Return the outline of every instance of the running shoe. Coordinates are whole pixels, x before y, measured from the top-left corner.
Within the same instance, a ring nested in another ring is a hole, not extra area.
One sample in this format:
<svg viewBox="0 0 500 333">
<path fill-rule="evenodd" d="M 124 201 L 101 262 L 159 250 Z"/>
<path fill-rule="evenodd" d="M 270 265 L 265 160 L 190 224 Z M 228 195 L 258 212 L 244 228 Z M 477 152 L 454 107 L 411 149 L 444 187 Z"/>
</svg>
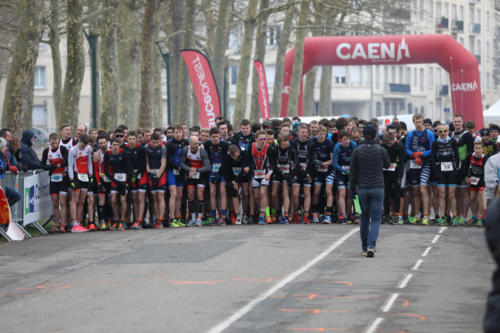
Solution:
<svg viewBox="0 0 500 333">
<path fill-rule="evenodd" d="M 237 222 L 236 216 L 233 215 L 231 218 L 231 224 L 234 224 L 232 225 L 236 224 L 236 220 Z M 241 224 L 241 221 L 240 222 Z"/>
<path fill-rule="evenodd" d="M 55 233 L 59 232 L 59 229 L 60 227 L 54 224 L 54 226 L 49 230 L 47 231 L 50 233 Z"/>
<path fill-rule="evenodd" d="M 125 229 L 124 224 L 123 222 L 119 222 L 116 230 L 119 231 L 124 231 Z M 160 222 L 161 224 L 161 221 Z"/>
<path fill-rule="evenodd" d="M 331 218 L 331 216 L 330 215 L 326 215 L 323 221 L 323 223 L 327 224 L 331 224 L 332 223 Z"/>
<path fill-rule="evenodd" d="M 319 220 L 318 213 L 314 212 L 316 213 L 313 213 L 312 223 L 319 223 Z"/>
<path fill-rule="evenodd" d="M 108 230 L 109 228 L 109 227 L 108 223 L 107 223 L 103 221 L 104 222 L 101 222 L 99 229 L 102 231 Z"/>
<path fill-rule="evenodd" d="M 483 220 L 481 218 L 477 218 L 476 223 L 475 221 L 475 226 L 478 227 L 483 227 Z"/>
<path fill-rule="evenodd" d="M 197 219 L 195 218 L 193 218 L 188 222 L 187 227 L 192 227 L 196 226 L 197 222 Z M 180 227 L 176 222 L 174 227 Z"/>
<path fill-rule="evenodd" d="M 237 216 L 239 217 L 236 217 L 236 220 L 234 224 L 237 225 L 241 225 L 242 223 L 241 217 Z"/>
<path fill-rule="evenodd" d="M 423 218 L 421 224 L 423 225 L 427 225 L 425 226 L 429 225 L 429 218 L 427 216 L 423 216 L 425 217 Z"/>
<path fill-rule="evenodd" d="M 284 216 L 281 216 L 277 222 L 279 224 L 288 224 L 288 218 Z"/>
<path fill-rule="evenodd" d="M 435 223 L 439 225 L 441 225 L 441 226 L 446 224 L 446 220 L 441 217 L 439 217 L 437 218 Z"/>
<path fill-rule="evenodd" d="M 272 223 L 276 223 L 277 221 L 277 215 L 276 214 L 272 214 L 271 217 L 271 219 Z"/>
<path fill-rule="evenodd" d="M 139 221 L 135 221 L 130 227 L 130 229 L 134 230 L 138 230 L 142 229 L 141 223 Z"/>
<path fill-rule="evenodd" d="M 296 224 L 300 223 L 300 215 L 298 214 L 294 214 L 293 219 L 293 223 Z"/>
<path fill-rule="evenodd" d="M 367 250 L 367 257 L 372 258 L 375 256 L 375 250 L 370 248 L 370 249 Z"/>
<path fill-rule="evenodd" d="M 408 218 L 409 224 L 414 225 L 418 223 L 419 219 L 417 217 L 413 216 L 409 216 Z"/>
<path fill-rule="evenodd" d="M 97 230 L 97 226 L 92 222 L 90 223 L 89 223 L 88 227 L 89 231 L 95 231 Z"/>
<path fill-rule="evenodd" d="M 62 224 L 58 227 L 58 232 L 60 233 L 64 233 L 66 232 L 66 228 L 64 223 L 60 223 Z"/>
<path fill-rule="evenodd" d="M 458 217 L 454 217 L 451 222 L 451 225 L 454 226 L 458 226 L 460 225 L 460 221 Z"/>
<path fill-rule="evenodd" d="M 400 225 L 403 225 L 404 224 L 404 220 L 402 216 L 400 215 L 398 215 L 397 218 L 396 223 Z"/>
<path fill-rule="evenodd" d="M 310 224 L 310 222 L 308 214 L 304 214 L 303 218 L 302 219 L 302 223 L 306 224 Z"/>
<path fill-rule="evenodd" d="M 118 223 L 117 222 L 113 222 L 113 223 L 110 228 L 110 230 L 117 230 L 118 226 Z"/>
<path fill-rule="evenodd" d="M 243 224 L 249 224 L 249 217 L 246 215 L 244 215 L 241 222 Z"/>
<path fill-rule="evenodd" d="M 266 222 L 264 216 L 260 216 L 258 222 L 259 225 L 263 225 L 267 223 Z"/>
<path fill-rule="evenodd" d="M 265 222 L 267 223 L 265 224 L 270 224 L 274 223 L 272 218 L 271 216 L 267 216 Z"/>
<path fill-rule="evenodd" d="M 202 227 L 203 223 L 201 218 L 199 216 L 196 220 L 195 226 L 198 227 Z"/>
<path fill-rule="evenodd" d="M 72 233 L 75 233 L 88 232 L 89 230 L 81 225 L 81 224 L 77 223 L 79 224 L 74 225 L 71 230 Z"/>
<path fill-rule="evenodd" d="M 360 256 L 367 257 L 368 253 L 367 255 L 367 251 L 364 251 L 360 254 L 362 255 Z"/>
<path fill-rule="evenodd" d="M 225 219 L 224 217 L 220 217 L 218 221 L 218 225 L 221 226 L 225 226 L 226 224 Z"/>
</svg>

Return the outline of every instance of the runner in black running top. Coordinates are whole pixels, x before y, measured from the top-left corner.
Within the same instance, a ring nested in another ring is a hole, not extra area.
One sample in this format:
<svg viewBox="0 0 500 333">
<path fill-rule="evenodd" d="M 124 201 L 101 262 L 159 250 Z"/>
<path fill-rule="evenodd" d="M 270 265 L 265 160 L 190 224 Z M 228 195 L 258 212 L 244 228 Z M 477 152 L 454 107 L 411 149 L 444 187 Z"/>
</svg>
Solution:
<svg viewBox="0 0 500 333">
<path fill-rule="evenodd" d="M 147 157 L 146 169 L 148 180 L 148 186 L 153 196 L 154 206 L 154 210 L 156 214 L 156 222 L 153 227 L 159 230 L 163 225 L 165 205 L 164 198 L 164 193 L 166 186 L 166 175 L 165 171 L 167 162 L 167 149 L 161 142 L 161 137 L 158 133 L 154 133 L 151 137 L 151 143 L 146 146 L 146 159 Z"/>
</svg>

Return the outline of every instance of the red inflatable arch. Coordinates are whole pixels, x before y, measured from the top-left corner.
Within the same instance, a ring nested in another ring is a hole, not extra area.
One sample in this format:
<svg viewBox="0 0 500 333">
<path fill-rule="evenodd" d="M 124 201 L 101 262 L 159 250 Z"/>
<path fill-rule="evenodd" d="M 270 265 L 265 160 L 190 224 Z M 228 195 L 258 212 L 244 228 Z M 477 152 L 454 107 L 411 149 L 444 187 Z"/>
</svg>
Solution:
<svg viewBox="0 0 500 333">
<path fill-rule="evenodd" d="M 454 113 L 462 114 L 465 120 L 471 120 L 475 122 L 477 129 L 484 126 L 478 64 L 476 57 L 468 51 L 449 35 L 445 34 L 434 34 L 424 35 L 366 36 L 316 37 L 305 38 L 304 49 L 303 76 L 314 66 L 337 65 L 391 65 L 425 63 L 437 63 L 445 69 L 450 75 L 450 80 L 452 103 Z M 293 65 L 294 47 L 286 55 L 285 64 L 281 116 L 287 116 L 289 92 Z M 302 116 L 302 88 L 299 99 L 299 106 L 298 115 Z"/>
</svg>

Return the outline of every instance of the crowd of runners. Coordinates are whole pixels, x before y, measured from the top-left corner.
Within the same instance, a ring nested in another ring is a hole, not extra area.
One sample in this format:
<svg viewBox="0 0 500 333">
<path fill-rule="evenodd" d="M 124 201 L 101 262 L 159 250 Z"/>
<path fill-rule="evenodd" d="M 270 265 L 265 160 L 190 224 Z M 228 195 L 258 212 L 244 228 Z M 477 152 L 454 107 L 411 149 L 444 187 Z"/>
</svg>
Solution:
<svg viewBox="0 0 500 333">
<path fill-rule="evenodd" d="M 253 124 L 248 120 L 241 121 L 235 128 L 221 116 L 217 118 L 215 127 L 208 129 L 180 124 L 165 128 L 131 130 L 122 125 L 111 131 L 100 129 L 87 130 L 85 125 L 77 126 L 74 137 L 70 125 L 61 125 L 58 133 L 49 134 L 49 144 L 39 161 L 41 167 L 49 170 L 51 195 L 55 225 L 51 232 L 133 229 L 238 224 L 303 223 L 357 223 L 358 216 L 354 208 L 356 185 L 350 181 L 351 156 L 356 147 L 363 144 L 363 129 L 370 125 L 378 130 L 377 139 L 388 154 L 391 164 L 384 172 L 385 192 L 383 223 L 456 225 L 481 226 L 486 200 L 496 195 L 500 165 L 500 154 L 496 155 L 500 127 L 492 124 L 487 128 L 476 130 L 474 123 L 457 114 L 449 124 L 429 120 L 417 113 L 413 118 L 415 129 L 408 132 L 406 123 L 396 120 L 382 128 L 376 119 L 368 120 L 338 118 L 301 123 L 299 118 L 276 119 Z M 2 129 L 1 134 L 10 133 L 9 129 Z M 9 168 L 9 157 L 3 169 Z"/>
</svg>

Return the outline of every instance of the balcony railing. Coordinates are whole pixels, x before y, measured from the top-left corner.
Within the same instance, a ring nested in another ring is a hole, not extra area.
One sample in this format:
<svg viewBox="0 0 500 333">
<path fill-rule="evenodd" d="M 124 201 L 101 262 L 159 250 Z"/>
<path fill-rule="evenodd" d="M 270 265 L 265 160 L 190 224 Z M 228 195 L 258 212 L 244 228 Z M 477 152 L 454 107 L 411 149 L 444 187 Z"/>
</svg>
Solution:
<svg viewBox="0 0 500 333">
<path fill-rule="evenodd" d="M 452 21 L 452 26 L 451 26 L 453 31 L 459 32 L 463 32 L 464 28 L 464 22 L 462 21 L 457 20 L 453 22 Z"/>
</svg>

